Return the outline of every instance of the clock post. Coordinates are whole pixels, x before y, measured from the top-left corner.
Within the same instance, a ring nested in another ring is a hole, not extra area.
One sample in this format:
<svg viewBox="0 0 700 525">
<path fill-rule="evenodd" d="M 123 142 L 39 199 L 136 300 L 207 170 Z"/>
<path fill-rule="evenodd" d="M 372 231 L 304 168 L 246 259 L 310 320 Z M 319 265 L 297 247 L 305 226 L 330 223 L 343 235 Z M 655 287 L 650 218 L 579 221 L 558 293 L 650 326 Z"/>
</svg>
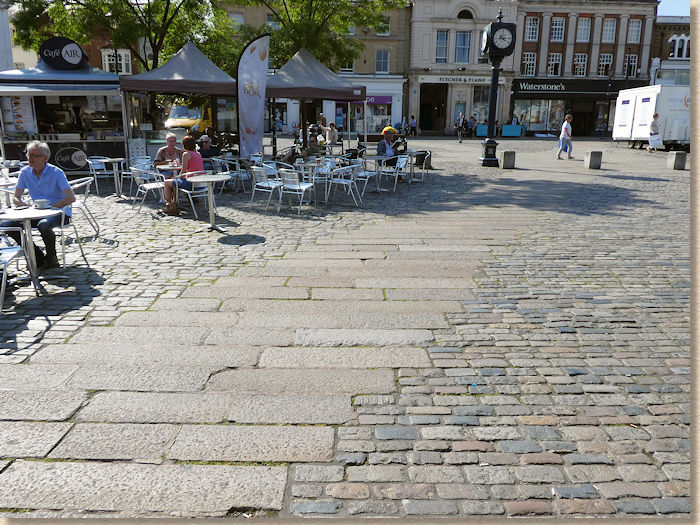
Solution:
<svg viewBox="0 0 700 525">
<path fill-rule="evenodd" d="M 482 142 L 483 156 L 479 159 L 482 166 L 491 167 L 499 167 L 499 162 L 496 156 L 496 150 L 498 143 L 494 138 L 495 134 L 495 122 L 498 84 L 500 66 L 503 59 L 512 54 L 515 46 L 516 30 L 515 24 L 502 22 L 502 9 L 499 9 L 498 21 L 490 24 L 484 28 L 482 35 L 482 52 L 488 55 L 491 65 L 491 87 L 489 95 L 489 111 L 488 116 L 487 139 Z"/>
</svg>

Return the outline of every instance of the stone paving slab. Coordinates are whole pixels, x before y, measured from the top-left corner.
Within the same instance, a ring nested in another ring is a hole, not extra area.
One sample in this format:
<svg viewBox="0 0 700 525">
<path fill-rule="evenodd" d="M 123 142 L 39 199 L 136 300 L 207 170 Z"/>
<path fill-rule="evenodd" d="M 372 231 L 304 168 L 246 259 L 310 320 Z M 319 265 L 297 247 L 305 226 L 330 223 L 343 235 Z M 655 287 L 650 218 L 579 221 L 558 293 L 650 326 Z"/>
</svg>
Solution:
<svg viewBox="0 0 700 525">
<path fill-rule="evenodd" d="M 168 453 L 168 458 L 179 460 L 222 461 L 252 461 L 301 462 L 330 461 L 333 453 L 334 430 L 328 427 L 262 426 L 202 426 L 184 425 Z"/>
<path fill-rule="evenodd" d="M 83 463 L 62 462 L 48 463 L 25 461 L 16 461 L 0 475 L 0 508 L 67 509 L 80 509 L 99 511 L 201 512 L 225 514 L 231 507 L 281 509 L 287 468 L 262 466 L 150 465 L 87 462 Z"/>
<path fill-rule="evenodd" d="M 391 277 L 381 278 L 365 277 L 355 279 L 355 285 L 359 288 L 380 288 L 395 289 L 399 288 L 418 289 L 424 288 L 435 289 L 444 289 L 467 288 L 474 284 L 472 280 L 467 278 L 450 278 L 446 277 L 440 278 L 422 278 L 400 277 Z"/>
<path fill-rule="evenodd" d="M 63 384 L 78 368 L 77 366 L 69 365 L 48 364 L 44 365 L 36 364 L 30 364 L 25 366 L 5 365 L 0 365 L 0 391 L 5 390 L 26 390 L 49 389 L 57 388 Z"/>
<path fill-rule="evenodd" d="M 338 369 L 342 368 L 357 369 L 420 367 L 429 367 L 431 363 L 424 349 L 418 348 L 387 347 L 383 348 L 362 348 L 352 347 L 348 348 L 336 347 L 331 348 L 295 347 L 293 348 L 267 348 L 263 351 L 258 365 L 262 368 L 301 368 L 318 369 L 327 368 Z"/>
<path fill-rule="evenodd" d="M 300 316 L 312 316 L 330 313 L 340 316 L 352 313 L 376 314 L 399 313 L 423 314 L 428 313 L 433 314 L 437 311 L 454 313 L 463 312 L 462 302 L 456 301 L 414 301 L 410 302 L 400 301 L 364 301 L 360 303 L 352 301 L 327 299 L 323 301 L 297 301 L 293 300 L 283 301 L 247 299 L 231 299 L 223 302 L 220 311 L 253 312 L 262 311 L 268 315 L 296 314 Z M 316 295 L 317 289 L 314 289 L 314 300 Z"/>
<path fill-rule="evenodd" d="M 395 391 L 394 376 L 391 370 L 322 370 L 298 368 L 294 369 L 252 369 L 226 370 L 211 377 L 206 389 L 211 392 L 218 391 L 253 394 L 337 394 L 390 393 Z"/>
<path fill-rule="evenodd" d="M 40 458 L 45 456 L 71 428 L 72 423 L 56 423 L 15 421 L 17 422 L 0 422 L 0 457 L 5 458 L 9 457 L 13 458 L 32 457 Z"/>
<path fill-rule="evenodd" d="M 384 301 L 385 297 L 382 289 L 356 288 L 313 288 L 311 294 L 312 299 L 316 301 L 325 300 L 361 301 L 365 302 L 370 301 Z"/>
<path fill-rule="evenodd" d="M 89 326 L 82 329 L 70 339 L 70 343 L 111 344 L 146 344 L 161 343 L 187 345 L 201 344 L 210 333 L 210 329 L 195 327 L 181 327 L 174 325 L 166 326 L 132 327 L 107 327 Z"/>
<path fill-rule="evenodd" d="M 390 301 L 429 301 L 470 300 L 475 297 L 475 290 L 467 288 L 439 289 L 421 288 L 423 289 L 386 289 L 386 298 Z"/>
<path fill-rule="evenodd" d="M 18 420 L 63 421 L 69 419 L 81 406 L 87 400 L 87 393 L 79 391 L 38 391 L 14 391 L 3 392 L 0 396 L 0 420 Z"/>
<path fill-rule="evenodd" d="M 227 419 L 239 423 L 274 424 L 343 424 L 353 419 L 355 415 L 352 406 L 350 395 L 339 396 L 335 395 L 319 396 L 297 395 L 274 396 L 260 395 L 239 395 L 233 396 L 233 406 Z"/>
<path fill-rule="evenodd" d="M 127 326 L 134 327 L 166 326 L 169 324 L 175 327 L 197 327 L 204 328 L 227 327 L 239 325 L 239 314 L 234 312 L 202 312 L 184 311 L 180 312 L 164 311 L 148 311 L 146 312 L 127 312 L 121 315 L 115 322 L 115 326 L 123 327 Z"/>
<path fill-rule="evenodd" d="M 191 298 L 210 297 L 216 297 L 221 299 L 234 298 L 279 299 L 309 299 L 309 290 L 299 287 L 266 287 L 213 285 L 211 286 L 197 286 L 188 288 L 182 293 L 181 297 Z"/>
<path fill-rule="evenodd" d="M 199 299 L 195 298 L 182 299 L 178 298 L 162 298 L 155 301 L 149 308 L 150 311 L 174 311 L 179 312 L 183 311 L 198 312 L 209 312 L 218 311 L 222 301 L 217 298 L 207 299 L 203 298 Z"/>
<path fill-rule="evenodd" d="M 389 330 L 369 329 L 365 330 L 341 329 L 298 329 L 294 341 L 295 346 L 389 346 L 393 345 L 416 346 L 428 344 L 434 342 L 434 337 L 431 331 L 407 329 L 401 330 Z"/>
<path fill-rule="evenodd" d="M 149 345 L 131 344 L 127 345 L 103 344 L 64 344 L 60 345 L 47 345 L 32 356 L 32 363 L 79 363 L 99 365 L 146 366 L 168 366 L 176 363 L 181 366 L 206 367 L 218 368 L 223 367 L 242 367 L 255 365 L 262 350 L 260 347 L 244 346 L 225 346 L 203 345 L 194 346 L 180 345 Z"/>
<path fill-rule="evenodd" d="M 254 312 L 239 313 L 239 325 L 264 328 L 271 326 L 283 328 L 324 328 L 382 330 L 402 329 L 407 326 L 419 329 L 423 328 L 428 329 L 450 328 L 443 314 L 438 314 L 368 313 L 349 313 L 345 314 L 328 311 L 324 313 L 318 313 L 314 315 L 280 314 L 273 314 Z"/>
<path fill-rule="evenodd" d="M 101 422 L 149 423 L 214 423 L 223 421 L 227 415 L 230 403 L 230 397 L 225 395 L 185 393 L 115 392 L 96 393 L 87 406 L 82 409 L 76 416 L 76 421 Z"/>
<path fill-rule="evenodd" d="M 187 366 L 138 366 L 118 365 L 108 366 L 102 364 L 80 367 L 67 383 L 70 388 L 93 390 L 118 390 L 183 392 L 202 390 L 211 373 L 211 369 L 207 368 Z"/>
<path fill-rule="evenodd" d="M 162 456 L 180 428 L 174 425 L 156 424 L 103 424 L 80 423 L 74 426 L 71 430 L 51 452 L 49 457 L 56 458 L 91 460 L 134 460 L 154 462 L 162 462 Z"/>
<path fill-rule="evenodd" d="M 229 327 L 223 326 L 216 329 L 205 339 L 205 345 L 249 345 L 272 346 L 282 346 L 294 344 L 294 328 L 282 329 L 266 327 L 264 329 L 253 327 Z"/>
</svg>

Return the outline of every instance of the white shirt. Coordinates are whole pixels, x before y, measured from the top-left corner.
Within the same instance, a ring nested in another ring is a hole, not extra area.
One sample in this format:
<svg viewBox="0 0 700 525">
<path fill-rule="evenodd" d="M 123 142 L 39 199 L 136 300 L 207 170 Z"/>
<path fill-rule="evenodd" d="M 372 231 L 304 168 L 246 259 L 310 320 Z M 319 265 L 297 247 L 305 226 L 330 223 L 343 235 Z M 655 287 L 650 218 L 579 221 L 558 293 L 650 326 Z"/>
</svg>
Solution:
<svg viewBox="0 0 700 525">
<path fill-rule="evenodd" d="M 560 135 L 560 139 L 570 139 L 571 137 L 571 126 L 569 122 L 568 121 L 564 121 L 562 125 L 562 127 Z"/>
</svg>

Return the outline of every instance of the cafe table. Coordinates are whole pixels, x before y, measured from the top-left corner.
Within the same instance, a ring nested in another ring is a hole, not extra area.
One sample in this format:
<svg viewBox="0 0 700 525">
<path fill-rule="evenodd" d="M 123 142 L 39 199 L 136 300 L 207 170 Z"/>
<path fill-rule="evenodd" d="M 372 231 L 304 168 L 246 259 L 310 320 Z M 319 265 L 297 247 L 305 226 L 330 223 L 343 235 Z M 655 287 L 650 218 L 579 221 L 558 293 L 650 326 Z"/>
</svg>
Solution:
<svg viewBox="0 0 700 525">
<path fill-rule="evenodd" d="M 43 290 L 38 278 L 38 269 L 36 261 L 31 222 L 34 220 L 39 220 L 63 214 L 62 209 L 51 208 L 39 209 L 33 206 L 21 206 L 23 207 L 11 208 L 0 211 L 0 221 L 16 221 L 21 222 L 26 235 L 26 244 L 25 248 L 30 267 L 29 269 L 31 277 L 38 295 L 38 290 Z"/>
<path fill-rule="evenodd" d="M 213 229 L 222 233 L 227 233 L 226 230 L 215 224 L 215 218 L 214 191 L 213 185 L 218 182 L 230 181 L 230 176 L 223 174 L 204 174 L 202 175 L 195 175 L 185 179 L 189 182 L 195 184 L 207 184 L 208 188 L 209 226 L 202 227 L 196 230 L 196 232 L 207 230 L 213 231 Z"/>
<path fill-rule="evenodd" d="M 114 177 L 115 193 L 118 197 L 123 192 L 121 191 L 120 166 L 127 160 L 124 158 L 104 158 L 99 161 L 105 164 L 112 164 L 113 173 Z"/>
</svg>

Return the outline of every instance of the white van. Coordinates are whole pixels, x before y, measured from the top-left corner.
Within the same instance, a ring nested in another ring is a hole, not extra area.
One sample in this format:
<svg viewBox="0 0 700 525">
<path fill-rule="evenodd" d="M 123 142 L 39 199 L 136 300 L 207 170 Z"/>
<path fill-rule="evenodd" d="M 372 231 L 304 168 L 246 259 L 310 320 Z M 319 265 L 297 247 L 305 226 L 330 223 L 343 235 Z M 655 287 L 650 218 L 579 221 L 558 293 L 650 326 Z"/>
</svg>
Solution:
<svg viewBox="0 0 700 525">
<path fill-rule="evenodd" d="M 620 91 L 617 99 L 612 138 L 618 141 L 626 141 L 630 143 L 630 147 L 646 147 L 649 137 L 649 127 L 655 113 L 659 114 L 660 131 L 665 149 L 690 149 L 690 86 L 652 85 Z"/>
</svg>

